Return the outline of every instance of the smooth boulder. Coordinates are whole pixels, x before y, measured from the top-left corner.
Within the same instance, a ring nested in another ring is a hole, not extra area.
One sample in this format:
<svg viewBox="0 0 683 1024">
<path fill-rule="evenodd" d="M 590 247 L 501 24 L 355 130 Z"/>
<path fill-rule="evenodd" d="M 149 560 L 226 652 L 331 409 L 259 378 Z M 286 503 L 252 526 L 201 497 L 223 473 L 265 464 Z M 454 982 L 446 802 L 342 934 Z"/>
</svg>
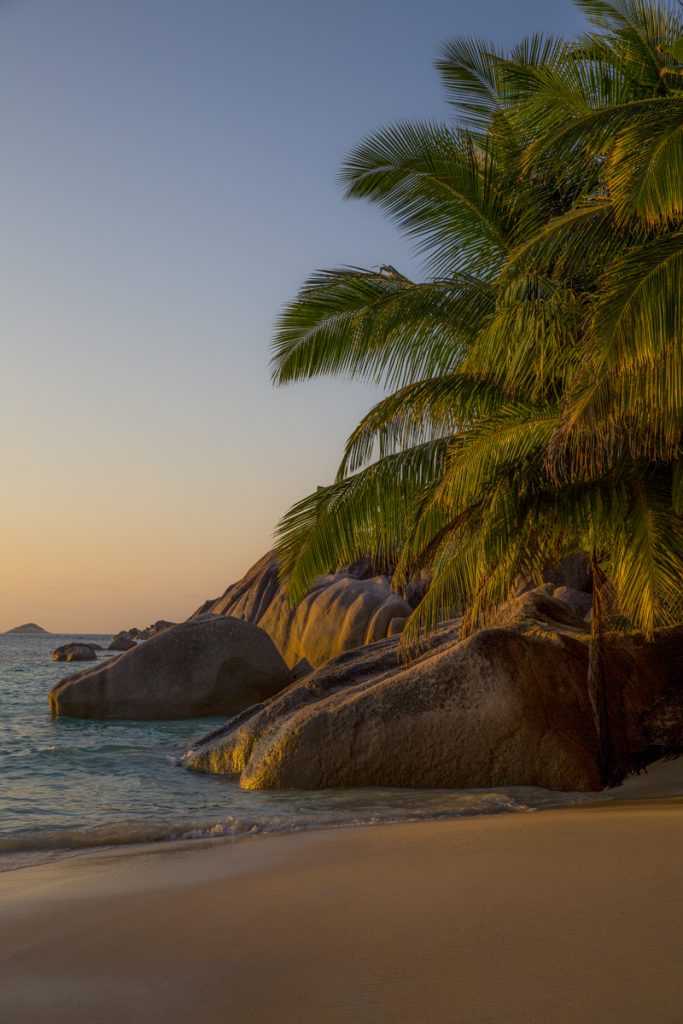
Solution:
<svg viewBox="0 0 683 1024">
<path fill-rule="evenodd" d="M 592 595 L 588 593 L 565 586 L 559 586 L 554 589 L 552 595 L 555 600 L 559 600 L 568 605 L 577 616 L 583 621 L 587 615 L 591 612 L 592 604 Z"/>
<path fill-rule="evenodd" d="M 107 648 L 110 651 L 124 652 L 132 649 L 137 646 L 137 642 L 134 640 L 124 635 L 119 634 L 113 638 Z"/>
<path fill-rule="evenodd" d="M 110 659 L 94 668 L 62 680 L 50 691 L 49 699 L 52 716 L 105 719 L 173 719 L 215 715 L 235 715 L 250 706 L 273 696 L 292 681 L 289 670 L 267 634 L 257 626 L 228 617 L 212 617 L 198 621 L 191 621 L 169 628 L 118 657 Z"/>
<path fill-rule="evenodd" d="M 201 771 L 237 774 L 244 789 L 378 786 L 463 788 L 532 785 L 558 790 L 591 790 L 599 785 L 595 742 L 585 690 L 585 659 L 551 641 L 503 629 L 485 630 L 462 642 L 455 638 L 407 668 L 399 665 L 396 640 L 386 640 L 397 666 L 368 675 L 363 656 L 373 653 L 372 646 L 358 653 L 351 671 L 339 658 L 251 714 L 230 723 L 224 734 L 208 738 L 186 756 L 186 767 Z"/>
<path fill-rule="evenodd" d="M 102 648 L 98 645 L 72 642 L 59 647 L 52 652 L 52 660 L 57 661 L 91 661 L 97 658 L 96 650 Z"/>
<path fill-rule="evenodd" d="M 265 629 L 291 669 L 303 659 L 316 668 L 345 651 L 357 648 L 399 633 L 412 610 L 410 604 L 392 590 L 390 578 L 373 574 L 373 568 L 364 563 L 319 578 L 300 604 L 293 609 L 278 580 L 278 567 L 272 555 L 268 554 L 249 570 L 243 579 L 229 587 L 220 599 L 205 603 L 193 614 L 196 619 L 208 614 L 233 616 L 257 624 Z"/>
<path fill-rule="evenodd" d="M 485 625 L 490 626 L 521 629 L 531 634 L 557 638 L 559 633 L 582 634 L 586 632 L 585 624 L 568 603 L 557 598 L 554 584 L 548 583 L 540 587 L 528 591 L 501 604 L 486 616 Z"/>
</svg>

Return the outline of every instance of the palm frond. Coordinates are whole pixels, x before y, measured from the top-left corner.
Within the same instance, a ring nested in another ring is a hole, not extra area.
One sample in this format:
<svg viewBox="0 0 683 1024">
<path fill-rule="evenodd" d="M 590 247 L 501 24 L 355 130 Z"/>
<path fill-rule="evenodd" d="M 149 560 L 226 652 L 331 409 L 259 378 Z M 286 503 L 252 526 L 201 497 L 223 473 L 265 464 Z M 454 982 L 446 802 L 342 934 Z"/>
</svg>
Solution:
<svg viewBox="0 0 683 1024">
<path fill-rule="evenodd" d="M 659 73 L 663 62 L 658 46 L 672 43 L 683 35 L 683 19 L 678 9 L 670 3 L 659 0 L 574 0 L 576 5 L 594 25 L 608 33 L 612 47 L 626 49 L 632 61 L 638 65 L 640 80 L 646 82 L 654 91 L 660 83 Z"/>
<path fill-rule="evenodd" d="M 501 181 L 493 154 L 482 149 L 475 138 L 462 130 L 433 124 L 413 122 L 398 124 L 377 132 L 356 148 L 343 166 L 341 177 L 348 198 L 363 198 L 379 204 L 408 236 L 416 240 L 418 253 L 425 256 L 428 270 L 439 277 L 467 268 L 469 273 L 490 279 L 502 264 L 508 249 L 514 218 L 511 202 L 514 196 Z"/>
<path fill-rule="evenodd" d="M 626 489 L 627 495 L 615 505 L 614 514 L 618 518 L 611 542 L 609 563 L 610 577 L 616 590 L 619 605 L 628 619 L 650 639 L 658 626 L 671 625 L 682 611 L 681 581 L 683 577 L 683 521 L 671 513 L 670 491 L 652 473 L 649 479 L 637 476 L 632 477 Z"/>
<path fill-rule="evenodd" d="M 439 477 L 448 442 L 438 439 L 382 459 L 354 476 L 318 490 L 295 505 L 279 522 L 276 539 L 276 555 L 281 568 L 281 576 L 291 601 L 296 604 L 303 598 L 317 577 L 333 570 L 341 564 L 370 555 L 379 565 L 390 566 L 396 562 L 404 539 L 408 508 L 414 498 L 426 484 Z"/>
<path fill-rule="evenodd" d="M 501 387 L 489 380 L 472 376 L 462 372 L 456 372 L 410 384 L 381 400 L 363 419 L 349 438 L 338 474 L 339 481 L 371 461 L 376 449 L 380 458 L 439 436 L 448 436 L 458 431 L 466 431 L 473 421 L 492 414 L 512 398 Z"/>
<path fill-rule="evenodd" d="M 540 135 L 529 146 L 523 159 L 523 164 L 527 171 L 542 168 L 555 168 L 561 176 L 563 166 L 571 170 L 577 161 L 594 162 L 598 167 L 613 147 L 619 134 L 629 129 L 643 118 L 654 117 L 666 117 L 670 112 L 674 117 L 681 101 L 675 97 L 649 97 L 630 100 L 620 105 L 595 109 L 568 120 L 555 129 Z"/>
<path fill-rule="evenodd" d="M 643 245 L 632 246 L 609 265 L 602 276 L 594 313 L 594 333 L 601 346 L 605 366 L 612 368 L 622 360 L 656 359 L 660 352 L 672 342 L 681 339 L 683 320 L 683 229 L 656 237 Z"/>
<path fill-rule="evenodd" d="M 640 231 L 637 225 L 627 233 L 618 229 L 615 221 L 613 205 L 607 197 L 597 197 L 589 200 L 579 200 L 564 214 L 549 218 L 539 230 L 529 236 L 512 252 L 500 277 L 501 282 L 526 274 L 544 274 L 564 283 L 574 285 L 578 288 L 592 280 L 602 271 L 608 262 L 626 249 L 636 236 L 642 243 L 646 240 L 644 231 Z"/>
<path fill-rule="evenodd" d="M 280 385 L 303 379 L 332 374 L 396 386 L 430 375 L 447 372 L 459 363 L 469 347 L 474 324 L 492 308 L 493 298 L 489 288 L 474 278 L 463 275 L 446 280 L 415 284 L 402 276 L 350 268 L 316 272 L 305 284 L 297 297 L 280 315 L 273 344 L 272 366 L 274 382 Z"/>
<path fill-rule="evenodd" d="M 676 341 L 664 349 L 656 359 L 646 358 L 618 364 L 610 373 L 593 374 L 590 361 L 564 397 L 565 409 L 561 424 L 548 446 L 548 471 L 557 479 L 576 477 L 582 479 L 605 475 L 624 458 L 660 462 L 680 458 L 683 433 L 683 347 Z"/>
<path fill-rule="evenodd" d="M 449 101 L 456 109 L 460 123 L 477 131 L 486 130 L 494 116 L 502 111 L 503 107 L 498 91 L 497 74 L 497 61 L 503 54 L 494 44 L 481 39 L 466 37 L 457 37 L 448 41 L 443 47 L 435 66 L 439 72 Z"/>
<path fill-rule="evenodd" d="M 557 285 L 553 281 L 531 274 L 522 274 L 501 283 L 496 310 L 481 327 L 472 346 L 472 351 L 463 365 L 467 371 L 484 373 L 510 393 L 525 395 L 535 401 L 545 398 L 553 399 L 563 390 L 574 371 L 577 340 L 584 313 L 582 301 L 566 284 Z"/>
<path fill-rule="evenodd" d="M 551 406 L 538 408 L 530 405 L 525 406 L 506 406 L 496 415 L 479 422 L 460 438 L 458 444 L 451 447 L 444 467 L 443 478 L 435 495 L 435 502 L 445 504 L 454 515 L 481 500 L 500 478 L 523 468 L 530 480 L 541 471 L 544 450 L 560 421 L 560 409 Z"/>
<path fill-rule="evenodd" d="M 622 223 L 637 216 L 649 227 L 656 227 L 664 223 L 680 222 L 683 212 L 683 99 L 676 98 L 664 105 L 660 105 L 647 116 L 638 117 L 620 132 L 611 151 L 606 174 L 606 184 L 617 216 Z"/>
</svg>

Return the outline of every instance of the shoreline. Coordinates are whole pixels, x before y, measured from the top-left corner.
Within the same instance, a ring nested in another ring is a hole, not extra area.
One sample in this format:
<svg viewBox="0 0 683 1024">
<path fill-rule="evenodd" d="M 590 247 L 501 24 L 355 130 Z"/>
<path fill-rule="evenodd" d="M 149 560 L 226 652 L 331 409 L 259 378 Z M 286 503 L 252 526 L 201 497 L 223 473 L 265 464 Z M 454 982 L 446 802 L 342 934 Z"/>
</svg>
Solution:
<svg viewBox="0 0 683 1024">
<path fill-rule="evenodd" d="M 642 796 L 652 786 L 632 786 L 628 798 L 527 814 L 488 815 L 456 820 L 397 823 L 390 828 L 360 827 L 253 837 L 269 841 L 160 844 L 93 853 L 0 876 L 3 940 L 0 961 L 0 1006 L 8 1018 L 27 1024 L 131 1021 L 158 1024 L 194 1020 L 207 1024 L 271 1024 L 414 1024 L 494 1024 L 604 1022 L 678 1024 L 683 988 L 679 967 L 679 925 L 683 896 L 679 854 L 683 840 L 683 798 L 670 792 L 682 769 L 680 761 L 657 771 L 659 796 Z"/>
<path fill-rule="evenodd" d="M 404 817 L 382 820 L 357 820 L 300 824 L 290 827 L 270 828 L 248 822 L 239 822 L 232 832 L 225 828 L 225 821 L 161 823 L 120 822 L 109 825 L 64 830 L 63 835 L 72 837 L 70 844 L 60 846 L 61 831 L 35 834 L 36 845 L 29 845 L 34 837 L 30 834 L 0 837 L 0 879 L 6 873 L 31 869 L 87 857 L 110 854 L 124 857 L 146 849 L 163 853 L 230 844 L 248 839 L 282 837 L 292 834 L 312 834 L 350 829 L 437 822 L 456 822 L 474 818 L 588 808 L 633 801 L 683 797 L 683 757 L 671 760 L 655 762 L 639 775 L 630 776 L 619 788 L 593 793 L 564 794 L 541 790 L 537 792 L 568 799 L 534 806 L 521 800 L 516 807 L 491 804 L 489 808 L 436 813 L 432 816 Z M 522 793 L 524 787 L 502 787 L 496 790 L 443 790 L 444 794 L 457 793 L 486 797 L 503 794 L 511 797 L 516 788 Z M 116 835 L 115 839 L 105 840 L 106 835 Z M 104 841 L 98 842 L 96 833 L 100 833 Z M 120 838 L 138 834 L 141 838 Z"/>
</svg>

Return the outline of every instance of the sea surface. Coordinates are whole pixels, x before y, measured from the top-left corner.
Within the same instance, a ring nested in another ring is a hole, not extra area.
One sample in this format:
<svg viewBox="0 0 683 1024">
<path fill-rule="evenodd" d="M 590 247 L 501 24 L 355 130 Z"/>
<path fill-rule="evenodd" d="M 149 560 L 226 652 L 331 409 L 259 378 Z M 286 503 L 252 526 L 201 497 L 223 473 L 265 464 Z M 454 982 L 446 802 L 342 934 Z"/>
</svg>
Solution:
<svg viewBox="0 0 683 1024">
<path fill-rule="evenodd" d="M 426 790 L 380 789 L 244 792 L 232 778 L 191 773 L 179 766 L 178 758 L 205 732 L 216 727 L 223 719 L 210 718 L 165 722 L 50 720 L 47 693 L 59 679 L 94 664 L 54 663 L 50 654 L 60 644 L 79 639 L 94 640 L 106 648 L 111 636 L 0 634 L 0 871 L 67 855 L 86 848 L 152 841 L 239 836 L 249 833 L 275 832 L 428 819 L 441 819 L 502 812 L 522 812 L 586 800 L 582 794 L 555 793 L 528 787 L 488 790 Z"/>
</svg>

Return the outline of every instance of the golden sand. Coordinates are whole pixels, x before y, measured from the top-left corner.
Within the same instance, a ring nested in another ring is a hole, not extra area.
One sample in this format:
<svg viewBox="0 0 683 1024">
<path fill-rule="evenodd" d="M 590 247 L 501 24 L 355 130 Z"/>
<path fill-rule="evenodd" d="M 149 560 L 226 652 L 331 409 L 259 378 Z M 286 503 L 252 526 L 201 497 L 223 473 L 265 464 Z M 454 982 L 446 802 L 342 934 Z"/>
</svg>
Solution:
<svg viewBox="0 0 683 1024">
<path fill-rule="evenodd" d="M 290 835 L 178 848 L 145 847 L 115 855 L 105 851 L 0 875 L 0 1020 L 24 1024 L 384 1024 L 682 1024 L 683 1011 L 683 759 L 629 782 L 621 795 L 632 799 L 562 810 Z"/>
</svg>

